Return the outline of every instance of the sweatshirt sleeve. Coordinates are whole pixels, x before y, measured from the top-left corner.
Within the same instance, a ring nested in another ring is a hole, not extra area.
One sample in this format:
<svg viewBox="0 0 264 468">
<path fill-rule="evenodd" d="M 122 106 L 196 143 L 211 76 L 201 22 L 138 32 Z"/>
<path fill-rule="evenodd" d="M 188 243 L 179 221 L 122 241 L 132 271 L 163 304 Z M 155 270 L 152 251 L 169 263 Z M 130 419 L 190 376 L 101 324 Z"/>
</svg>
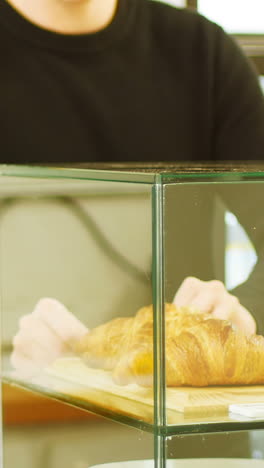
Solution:
<svg viewBox="0 0 264 468">
<path fill-rule="evenodd" d="M 214 158 L 218 161 L 257 161 L 264 160 L 264 96 L 261 89 L 258 77 L 253 65 L 245 55 L 233 38 L 226 34 L 221 28 L 217 26 L 215 48 L 214 101 L 213 148 Z"/>
</svg>

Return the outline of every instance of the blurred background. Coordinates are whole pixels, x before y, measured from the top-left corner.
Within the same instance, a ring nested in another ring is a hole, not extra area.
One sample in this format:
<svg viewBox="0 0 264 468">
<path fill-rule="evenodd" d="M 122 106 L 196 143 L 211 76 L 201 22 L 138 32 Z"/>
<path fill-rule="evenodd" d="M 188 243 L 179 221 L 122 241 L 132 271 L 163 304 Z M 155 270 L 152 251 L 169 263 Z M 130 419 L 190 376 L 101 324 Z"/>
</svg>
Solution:
<svg viewBox="0 0 264 468">
<path fill-rule="evenodd" d="M 222 26 L 226 32 L 231 33 L 239 43 L 245 52 L 255 65 L 259 74 L 261 83 L 264 91 L 264 4 L 263 0 L 164 0 L 163 2 L 177 7 L 194 9 L 211 20 Z"/>
</svg>

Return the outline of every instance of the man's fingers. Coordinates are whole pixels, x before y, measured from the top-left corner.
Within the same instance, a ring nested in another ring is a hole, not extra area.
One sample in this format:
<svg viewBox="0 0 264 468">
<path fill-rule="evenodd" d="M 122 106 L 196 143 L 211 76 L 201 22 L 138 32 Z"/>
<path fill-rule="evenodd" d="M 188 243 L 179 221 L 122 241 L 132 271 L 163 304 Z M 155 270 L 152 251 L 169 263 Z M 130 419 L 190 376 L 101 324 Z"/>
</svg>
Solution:
<svg viewBox="0 0 264 468">
<path fill-rule="evenodd" d="M 40 318 L 61 340 L 68 343 L 73 342 L 78 339 L 85 334 L 88 330 L 72 313 L 67 310 L 65 306 L 58 301 L 54 299 L 48 298 L 43 298 L 38 302 L 33 311 L 32 314 L 36 317 Z"/>
<path fill-rule="evenodd" d="M 235 325 L 245 333 L 245 334 L 250 335 L 255 334 L 257 330 L 256 329 L 256 323 L 253 317 L 247 309 L 240 304 L 239 303 L 239 307 L 236 312 L 236 313 L 232 319 Z"/>
<path fill-rule="evenodd" d="M 32 361 L 37 365 L 41 366 L 45 365 L 53 360 L 57 357 L 57 353 L 53 349 L 49 352 L 41 346 L 33 339 L 29 340 L 28 338 L 26 345 L 23 339 L 18 335 L 15 340 L 15 350 L 16 356 L 20 355 L 25 358 Z"/>
<path fill-rule="evenodd" d="M 207 290 L 209 291 L 203 291 L 194 297 L 188 305 L 189 306 L 190 306 L 195 310 L 197 310 L 197 312 L 210 313 L 213 311 L 216 305 L 218 298 L 218 297 L 214 295 L 213 291 Z"/>
<path fill-rule="evenodd" d="M 240 306 L 240 313 L 241 319 L 243 316 L 243 326 L 244 330 L 248 335 L 255 334 L 257 331 L 257 327 L 256 322 L 254 318 L 251 314 L 246 308 L 241 305 Z"/>
<path fill-rule="evenodd" d="M 218 318 L 224 320 L 233 320 L 233 319 L 236 315 L 240 307 L 240 303 L 237 297 L 234 296 L 226 292 L 226 293 L 221 296 L 220 297 L 220 302 L 216 303 L 215 307 L 212 312 L 212 315 L 216 318 Z"/>
<path fill-rule="evenodd" d="M 222 302 L 221 304 L 214 308 L 214 309 L 212 312 L 212 316 L 217 319 L 230 321 L 232 320 L 232 316 L 234 312 L 230 307 L 230 304 L 227 300 L 226 302 Z"/>
<path fill-rule="evenodd" d="M 232 323 L 236 328 L 241 330 L 248 335 L 256 333 L 256 323 L 250 312 L 241 305 L 237 297 L 234 296 L 229 293 L 222 282 L 217 280 L 206 281 L 202 281 L 194 277 L 188 277 L 183 282 L 176 294 L 173 301 L 178 306 L 188 306 L 197 311 L 198 312 L 211 313 L 213 317 L 222 320 L 226 320 Z"/>
<path fill-rule="evenodd" d="M 71 351 L 71 344 L 87 333 L 87 328 L 57 300 L 47 298 L 39 301 L 32 313 L 22 317 L 19 322 L 19 330 L 13 339 L 14 350 L 11 356 L 11 363 L 16 369 L 20 369 L 24 372 L 33 372 L 48 365 L 58 357 L 67 354 Z"/>
<path fill-rule="evenodd" d="M 56 355 L 64 353 L 70 351 L 70 347 L 65 343 L 54 333 L 52 329 L 47 326 L 42 320 L 32 315 L 28 315 L 23 317 L 20 321 L 20 329 L 13 339 L 13 343 L 14 347 L 19 347 L 20 350 L 27 352 L 27 350 L 30 346 L 31 342 L 37 343 L 38 347 L 42 349 L 48 355 L 51 351 Z M 32 358 L 34 358 L 33 354 L 26 353 Z"/>
<path fill-rule="evenodd" d="M 211 313 L 213 309 L 227 294 L 226 290 L 222 282 L 217 280 L 207 281 L 202 281 L 194 277 L 187 277 L 183 282 L 176 294 L 173 302 L 179 306 L 191 306 L 199 311 Z"/>
<path fill-rule="evenodd" d="M 197 294 L 201 288 L 204 282 L 194 277 L 187 277 L 183 282 L 177 292 L 174 298 L 173 303 L 177 306 L 181 307 L 184 306 L 188 306 Z"/>
<path fill-rule="evenodd" d="M 232 295 L 230 300 L 216 307 L 212 313 L 213 317 L 218 319 L 230 321 L 234 326 L 236 328 L 240 330 L 247 335 L 251 335 L 256 333 L 256 323 L 253 317 L 248 310 L 241 305 L 237 299 L 234 301 Z"/>
<path fill-rule="evenodd" d="M 31 374 L 37 371 L 38 367 L 34 361 L 21 353 L 17 351 L 13 351 L 10 357 L 10 359 L 12 367 L 27 374 Z"/>
</svg>

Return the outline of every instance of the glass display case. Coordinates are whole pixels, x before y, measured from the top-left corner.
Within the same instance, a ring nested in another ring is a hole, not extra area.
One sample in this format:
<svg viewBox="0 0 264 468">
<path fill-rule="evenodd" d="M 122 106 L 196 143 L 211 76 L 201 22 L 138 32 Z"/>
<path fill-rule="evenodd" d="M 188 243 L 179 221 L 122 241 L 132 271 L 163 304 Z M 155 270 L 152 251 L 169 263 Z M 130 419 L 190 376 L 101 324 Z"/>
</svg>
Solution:
<svg viewBox="0 0 264 468">
<path fill-rule="evenodd" d="M 263 299 L 264 261 L 264 227 L 263 210 L 264 188 L 264 166 L 174 166 L 93 165 L 73 168 L 0 166 L 1 333 L 1 373 L 3 381 L 100 415 L 141 433 L 154 446 L 136 463 L 139 456 L 131 454 L 121 466 L 109 455 L 112 468 L 169 467 L 210 466 L 210 449 L 208 461 L 203 457 L 180 462 L 180 446 L 196 439 L 215 448 L 221 434 L 227 434 L 232 442 L 243 430 L 243 437 L 257 429 L 264 429 L 264 330 Z M 263 467 L 263 460 L 250 460 L 251 454 L 247 460 L 238 460 L 229 467 Z M 227 458 L 227 452 L 221 448 L 222 458 Z"/>
</svg>

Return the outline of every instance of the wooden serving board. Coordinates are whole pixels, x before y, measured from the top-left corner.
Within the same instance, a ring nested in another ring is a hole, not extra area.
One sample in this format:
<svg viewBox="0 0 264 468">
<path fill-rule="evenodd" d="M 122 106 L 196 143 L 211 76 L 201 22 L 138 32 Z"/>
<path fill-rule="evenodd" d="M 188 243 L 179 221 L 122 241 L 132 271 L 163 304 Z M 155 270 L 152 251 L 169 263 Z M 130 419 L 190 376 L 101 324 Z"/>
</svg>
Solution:
<svg viewBox="0 0 264 468">
<path fill-rule="evenodd" d="M 125 386 L 121 386 L 114 383 L 109 372 L 104 371 L 87 367 L 79 358 L 61 358 L 54 362 L 46 371 L 47 376 L 52 376 L 61 379 L 65 382 L 65 391 L 70 388 L 71 396 L 78 395 L 85 399 L 90 400 L 92 395 L 96 394 L 95 390 L 103 393 L 107 406 L 117 398 L 121 399 L 132 404 L 138 403 L 141 407 L 149 408 L 152 412 L 153 404 L 153 391 L 149 388 L 142 387 L 136 384 L 130 384 Z M 229 404 L 264 403 L 264 386 L 224 386 L 222 387 L 211 387 L 199 388 L 191 387 L 167 388 L 166 395 L 167 410 L 187 415 L 198 414 L 208 415 L 213 414 L 228 414 Z M 60 386 L 60 391 L 63 391 L 63 382 Z M 71 384 L 71 387 L 67 387 L 67 382 Z"/>
</svg>

